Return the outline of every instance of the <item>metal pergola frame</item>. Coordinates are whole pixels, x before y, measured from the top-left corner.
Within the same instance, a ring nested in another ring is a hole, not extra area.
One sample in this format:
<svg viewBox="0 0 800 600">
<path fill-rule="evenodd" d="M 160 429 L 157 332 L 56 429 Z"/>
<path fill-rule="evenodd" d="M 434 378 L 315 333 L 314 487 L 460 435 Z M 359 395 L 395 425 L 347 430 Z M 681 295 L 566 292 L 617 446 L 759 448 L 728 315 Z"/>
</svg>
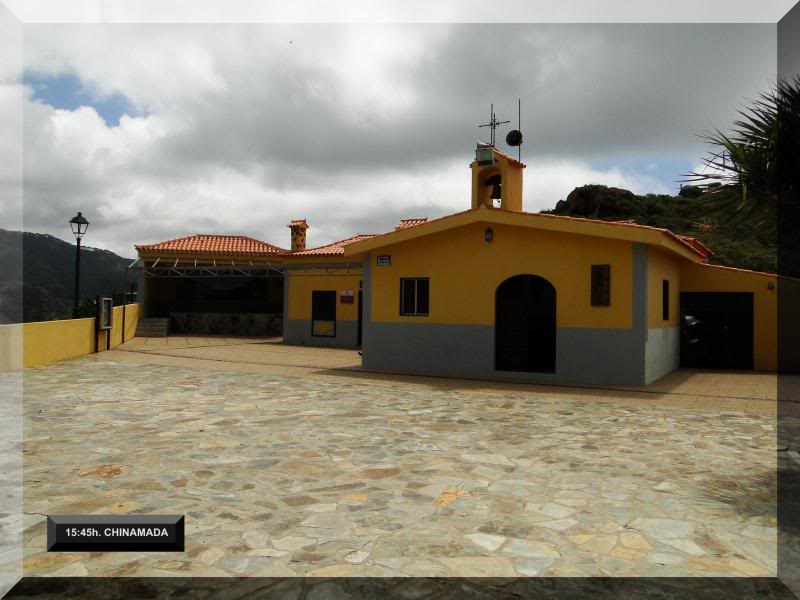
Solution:
<svg viewBox="0 0 800 600">
<path fill-rule="evenodd" d="M 181 262 L 181 258 L 177 258 L 170 264 L 171 259 L 165 259 L 162 264 L 162 258 L 158 256 L 153 263 L 149 265 L 143 260 L 142 270 L 145 277 L 159 278 L 184 277 L 269 277 L 273 274 L 283 275 L 285 268 L 268 262 L 258 263 L 229 260 L 229 262 L 224 262 L 213 259 L 211 264 L 201 263 L 196 259 L 192 262 Z"/>
<path fill-rule="evenodd" d="M 279 275 L 296 276 L 358 276 L 363 274 L 363 264 L 359 262 L 334 263 L 283 264 L 277 265 L 269 262 L 235 261 L 219 261 L 212 259 L 211 263 L 200 262 L 196 259 L 187 261 L 176 258 L 157 257 L 152 263 L 149 259 L 136 259 L 126 269 L 126 281 L 128 270 L 140 270 L 145 277 L 156 278 L 227 277 L 267 277 Z"/>
</svg>

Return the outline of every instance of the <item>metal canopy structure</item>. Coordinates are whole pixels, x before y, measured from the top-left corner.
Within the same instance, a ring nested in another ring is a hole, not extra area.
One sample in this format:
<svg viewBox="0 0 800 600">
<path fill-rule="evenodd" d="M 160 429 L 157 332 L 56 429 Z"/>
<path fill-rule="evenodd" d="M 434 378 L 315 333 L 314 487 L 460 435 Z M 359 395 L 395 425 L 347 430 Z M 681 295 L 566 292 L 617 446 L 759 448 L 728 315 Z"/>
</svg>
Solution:
<svg viewBox="0 0 800 600">
<path fill-rule="evenodd" d="M 178 259 L 158 257 L 151 263 L 142 259 L 135 260 L 126 270 L 131 269 L 141 270 L 145 277 L 159 278 L 232 277 L 267 277 L 279 275 L 302 276 L 322 275 L 333 276 L 343 276 L 360 275 L 364 272 L 362 262 L 332 263 L 316 263 L 285 265 L 266 262 L 212 260 L 212 263 L 188 262 Z"/>
<path fill-rule="evenodd" d="M 162 260 L 159 256 L 152 264 L 147 264 L 144 260 L 141 268 L 145 277 L 163 278 L 172 277 L 268 277 L 278 274 L 283 275 L 284 269 L 282 265 L 275 265 L 268 262 L 264 263 L 254 263 L 250 261 L 241 261 L 237 262 L 233 260 L 223 262 L 214 260 L 210 264 L 200 263 L 195 259 L 192 263 L 181 262 L 179 258 L 173 262 L 171 258 Z"/>
</svg>

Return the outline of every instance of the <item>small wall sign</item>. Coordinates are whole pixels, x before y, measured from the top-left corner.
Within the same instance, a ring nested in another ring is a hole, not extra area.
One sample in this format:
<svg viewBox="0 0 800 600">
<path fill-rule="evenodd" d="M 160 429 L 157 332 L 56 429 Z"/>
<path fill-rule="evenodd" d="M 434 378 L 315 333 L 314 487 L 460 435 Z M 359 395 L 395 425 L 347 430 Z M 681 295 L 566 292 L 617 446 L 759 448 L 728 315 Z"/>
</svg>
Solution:
<svg viewBox="0 0 800 600">
<path fill-rule="evenodd" d="M 391 266 L 391 255 L 378 255 L 377 258 L 377 266 Z"/>
<path fill-rule="evenodd" d="M 340 294 L 340 302 L 343 304 L 354 304 L 354 290 L 342 290 Z"/>
</svg>

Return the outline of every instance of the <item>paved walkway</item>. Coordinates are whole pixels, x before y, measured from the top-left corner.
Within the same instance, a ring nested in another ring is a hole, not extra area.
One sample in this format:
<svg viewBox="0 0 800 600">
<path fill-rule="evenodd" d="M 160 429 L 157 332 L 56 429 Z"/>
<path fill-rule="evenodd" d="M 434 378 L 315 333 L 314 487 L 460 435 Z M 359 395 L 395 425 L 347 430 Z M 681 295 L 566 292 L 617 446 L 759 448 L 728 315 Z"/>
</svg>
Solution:
<svg viewBox="0 0 800 600">
<path fill-rule="evenodd" d="M 272 341 L 216 338 L 168 338 L 164 340 L 135 340 L 119 350 L 25 371 L 25 575 L 231 576 L 236 575 L 498 576 L 553 575 L 595 576 L 774 575 L 776 570 L 774 404 L 764 381 L 748 392 L 718 374 L 715 388 L 703 390 L 693 373 L 665 390 L 607 391 L 361 374 L 354 351 L 289 347 Z M 45 553 L 44 515 L 62 513 L 177 513 L 186 514 L 186 553 Z M 738 392 L 726 398 L 720 389 Z"/>
<path fill-rule="evenodd" d="M 552 397 L 575 400 L 652 403 L 710 410 L 738 410 L 761 415 L 776 415 L 777 377 L 773 374 L 748 371 L 722 371 L 716 372 L 681 369 L 648 386 L 613 386 L 597 387 L 486 381 L 372 372 L 363 370 L 356 349 L 322 348 L 284 344 L 280 338 L 233 338 L 218 336 L 199 337 L 174 336 L 166 338 L 135 338 L 118 348 L 119 360 L 149 364 L 153 363 L 236 372 L 299 376 L 335 377 L 340 380 L 390 382 L 412 385 L 434 386 L 441 389 L 471 389 L 490 394 L 525 391 Z"/>
</svg>

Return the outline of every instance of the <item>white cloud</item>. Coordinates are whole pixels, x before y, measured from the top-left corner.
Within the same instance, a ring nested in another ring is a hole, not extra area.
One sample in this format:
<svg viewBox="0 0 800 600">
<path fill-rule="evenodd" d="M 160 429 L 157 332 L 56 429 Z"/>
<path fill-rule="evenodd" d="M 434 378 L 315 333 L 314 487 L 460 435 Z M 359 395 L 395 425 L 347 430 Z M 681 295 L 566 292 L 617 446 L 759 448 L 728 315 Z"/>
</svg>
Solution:
<svg viewBox="0 0 800 600">
<path fill-rule="evenodd" d="M 531 211 L 553 208 L 557 200 L 564 199 L 576 187 L 587 184 L 600 184 L 627 189 L 637 194 L 668 194 L 672 191 L 667 185 L 652 176 L 624 171 L 618 167 L 602 170 L 593 168 L 587 164 L 576 161 L 542 161 L 528 165 L 525 175 L 525 209 Z"/>
<path fill-rule="evenodd" d="M 634 156 L 642 166 L 666 156 L 694 159 L 703 153 L 694 135 L 712 120 L 724 126 L 744 97 L 756 95 L 774 66 L 774 28 L 759 26 L 620 27 L 423 25 L 419 26 L 234 25 L 202 26 L 91 25 L 86 26 L 26 25 L 25 66 L 29 73 L 76 76 L 98 99 L 121 93 L 145 116 L 122 116 L 117 127 L 109 127 L 93 106 L 63 111 L 33 100 L 31 88 L 25 101 L 25 228 L 71 239 L 65 222 L 79 209 L 93 222 L 85 242 L 132 256 L 134 244 L 201 232 L 240 233 L 286 245 L 288 219 L 306 217 L 311 224 L 309 243 L 322 244 L 360 232 L 386 231 L 402 217 L 438 216 L 470 207 L 468 163 L 491 101 L 500 117 L 516 120 L 516 98 L 523 97 L 526 210 L 550 208 L 579 184 L 602 183 L 642 193 L 670 191 L 651 168 L 592 168 L 591 164 L 613 164 L 612 156 Z"/>
</svg>

